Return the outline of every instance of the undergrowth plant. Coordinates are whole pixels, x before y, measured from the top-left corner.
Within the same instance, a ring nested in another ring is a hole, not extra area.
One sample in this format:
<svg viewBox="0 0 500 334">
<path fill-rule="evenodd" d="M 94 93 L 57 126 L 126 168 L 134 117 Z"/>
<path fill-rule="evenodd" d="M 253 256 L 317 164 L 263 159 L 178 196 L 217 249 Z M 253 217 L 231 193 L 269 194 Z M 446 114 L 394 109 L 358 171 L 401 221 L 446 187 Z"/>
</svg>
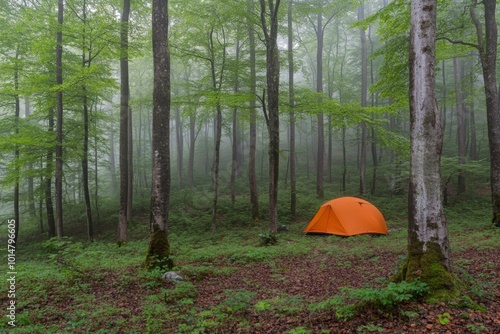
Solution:
<svg viewBox="0 0 500 334">
<path fill-rule="evenodd" d="M 409 283 L 404 281 L 397 283 L 390 282 L 387 286 L 380 288 L 362 288 L 356 289 L 344 287 L 340 288 L 342 293 L 331 298 L 318 303 L 309 305 L 309 311 L 323 311 L 334 310 L 337 317 L 342 320 L 348 320 L 357 315 L 360 310 L 365 309 L 371 309 L 380 312 L 387 312 L 393 309 L 400 304 L 424 297 L 428 290 L 427 284 L 416 280 Z"/>
</svg>

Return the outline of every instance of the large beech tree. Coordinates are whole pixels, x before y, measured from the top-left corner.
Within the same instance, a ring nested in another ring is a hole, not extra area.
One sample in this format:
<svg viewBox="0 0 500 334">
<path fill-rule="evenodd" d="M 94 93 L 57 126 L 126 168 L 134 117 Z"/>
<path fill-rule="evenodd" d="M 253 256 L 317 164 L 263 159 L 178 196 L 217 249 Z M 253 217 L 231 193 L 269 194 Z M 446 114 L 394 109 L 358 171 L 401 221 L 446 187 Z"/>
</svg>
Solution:
<svg viewBox="0 0 500 334">
<path fill-rule="evenodd" d="M 431 293 L 447 290 L 453 287 L 450 271 L 450 251 L 447 226 L 443 210 L 441 191 L 441 175 L 440 166 L 442 143 L 442 130 L 435 93 L 435 50 L 436 14 L 437 0 L 412 0 L 411 7 L 410 51 L 409 61 L 410 77 L 410 106 L 411 146 L 410 169 L 408 241 L 408 256 L 405 264 L 401 272 L 401 279 L 411 281 L 418 278 L 430 285 Z"/>
<path fill-rule="evenodd" d="M 170 59 L 168 43 L 168 0 L 153 0 L 152 13 L 152 33 L 154 76 L 152 134 L 152 173 L 151 196 L 150 226 L 151 228 L 150 241 L 146 261 L 146 267 L 172 267 L 172 262 L 169 257 L 170 250 L 168 234 L 170 178 L 169 127 L 171 94 L 170 83 Z"/>
</svg>

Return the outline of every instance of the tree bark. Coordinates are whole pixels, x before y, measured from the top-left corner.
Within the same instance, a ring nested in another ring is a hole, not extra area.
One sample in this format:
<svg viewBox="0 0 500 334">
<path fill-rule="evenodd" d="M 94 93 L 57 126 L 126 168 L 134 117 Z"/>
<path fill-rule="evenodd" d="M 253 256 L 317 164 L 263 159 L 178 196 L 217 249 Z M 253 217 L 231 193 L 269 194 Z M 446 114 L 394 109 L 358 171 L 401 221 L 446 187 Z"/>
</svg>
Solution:
<svg viewBox="0 0 500 334">
<path fill-rule="evenodd" d="M 408 257 L 401 271 L 399 278 L 407 281 L 411 281 L 418 278 L 429 285 L 431 294 L 436 294 L 453 289 L 453 282 L 450 272 L 450 250 L 448 238 L 448 231 L 442 203 L 440 162 L 443 136 L 435 93 L 435 49 L 436 15 L 437 0 L 414 0 L 411 4 L 410 55 L 409 63 L 410 73 L 410 133 L 411 145 L 410 166 L 408 240 Z"/>
<path fill-rule="evenodd" d="M 120 35 L 121 41 L 120 74 L 120 148 L 119 152 L 120 180 L 120 202 L 117 240 L 118 246 L 126 243 L 128 239 L 127 227 L 128 219 L 128 195 L 129 181 L 128 175 L 129 171 L 128 166 L 129 150 L 128 146 L 129 142 L 128 136 L 129 132 L 129 99 L 130 95 L 129 84 L 128 55 L 128 25 L 130 10 L 130 0 L 124 0 L 123 4 Z"/>
<path fill-rule="evenodd" d="M 484 15 L 485 37 L 483 40 L 483 32 L 481 24 L 476 16 L 475 11 L 477 4 L 476 0 L 470 8 L 470 13 L 477 30 L 479 56 L 482 66 L 486 101 L 487 121 L 489 145 L 490 157 L 490 176 L 492 199 L 493 217 L 492 221 L 495 226 L 500 227 L 500 118 L 498 94 L 496 82 L 496 65 L 497 49 L 498 29 L 495 16 L 496 10 L 496 0 L 485 0 L 481 2 L 484 6 Z"/>
<path fill-rule="evenodd" d="M 145 265 L 149 268 L 173 268 L 173 262 L 170 256 L 170 247 L 168 239 L 170 177 L 170 154 L 169 150 L 170 136 L 169 122 L 170 116 L 170 90 L 170 60 L 168 42 L 168 0 L 153 0 L 152 13 L 152 33 L 154 73 L 152 135 L 152 152 L 153 156 L 152 167 L 151 202 L 150 223 L 151 227 L 150 240 Z"/>
</svg>

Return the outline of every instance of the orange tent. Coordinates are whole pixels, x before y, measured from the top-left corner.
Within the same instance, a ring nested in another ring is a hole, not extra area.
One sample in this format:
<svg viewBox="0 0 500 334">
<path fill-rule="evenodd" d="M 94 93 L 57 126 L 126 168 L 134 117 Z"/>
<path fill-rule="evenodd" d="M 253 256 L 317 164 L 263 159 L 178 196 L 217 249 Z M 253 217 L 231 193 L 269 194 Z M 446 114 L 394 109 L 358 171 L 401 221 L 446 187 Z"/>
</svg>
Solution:
<svg viewBox="0 0 500 334">
<path fill-rule="evenodd" d="M 303 232 L 310 233 L 322 233 L 339 235 L 344 236 L 350 236 L 360 234 L 387 234 L 387 226 L 384 218 L 380 211 L 372 204 L 362 199 L 354 197 L 341 197 L 327 202 L 323 204 Z"/>
</svg>

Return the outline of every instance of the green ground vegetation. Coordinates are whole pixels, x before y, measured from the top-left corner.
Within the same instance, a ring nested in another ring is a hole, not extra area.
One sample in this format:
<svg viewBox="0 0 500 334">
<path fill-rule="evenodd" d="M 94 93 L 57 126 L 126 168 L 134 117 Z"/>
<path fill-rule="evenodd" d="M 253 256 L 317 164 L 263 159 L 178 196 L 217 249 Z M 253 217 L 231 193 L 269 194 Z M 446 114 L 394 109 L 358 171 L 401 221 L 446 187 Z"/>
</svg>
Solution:
<svg viewBox="0 0 500 334">
<path fill-rule="evenodd" d="M 291 257 L 304 261 L 319 261 L 321 269 L 332 265 L 325 259 L 334 259 L 341 270 L 349 270 L 361 259 L 376 265 L 386 253 L 396 254 L 399 261 L 393 263 L 394 274 L 403 261 L 406 253 L 407 231 L 404 215 L 406 204 L 404 197 L 379 197 L 371 199 L 385 215 L 389 229 L 388 236 L 374 237 L 366 235 L 349 238 L 304 235 L 302 231 L 322 201 L 309 198 L 299 198 L 300 216 L 293 222 L 284 213 L 279 223 L 288 226 L 288 231 L 277 235 L 277 244 L 259 247 L 259 236 L 266 233 L 265 216 L 257 226 L 248 220 L 250 207 L 246 198 L 240 197 L 233 206 L 227 198 L 221 201 L 220 213 L 225 218 L 220 222 L 216 233 L 210 233 L 210 220 L 202 203 L 191 204 L 196 195 L 184 190 L 173 195 L 169 238 L 174 269 L 187 279 L 183 282 L 167 285 L 161 279 L 161 270 L 145 270 L 144 260 L 149 240 L 149 229 L 146 206 L 136 207 L 137 217 L 130 225 L 130 241 L 120 247 L 115 244 L 114 229 L 105 227 L 110 223 L 101 223 L 101 233 L 94 243 L 86 242 L 84 233 L 65 238 L 48 240 L 36 230 L 36 223 L 31 228 L 24 226 L 17 256 L 17 326 L 11 333 L 156 333 L 168 330 L 184 333 L 214 332 L 230 323 L 241 329 L 250 328 L 247 318 L 249 312 L 258 316 L 288 317 L 294 319 L 304 312 L 313 314 L 332 313 L 340 321 L 347 321 L 368 310 L 392 314 L 400 305 L 424 299 L 428 288 L 417 280 L 411 283 L 389 283 L 388 277 L 366 276 L 361 288 L 341 287 L 338 294 L 311 299 L 299 290 L 294 293 L 281 291 L 279 283 L 287 281 L 286 270 L 280 264 L 280 259 Z M 479 277 L 470 275 L 467 269 L 471 264 L 469 260 L 461 258 L 460 253 L 469 249 L 497 250 L 500 244 L 500 234 L 488 221 L 490 214 L 488 201 L 481 198 L 454 199 L 446 208 L 452 250 L 454 254 L 453 271 L 462 280 L 462 294 L 474 299 L 479 306 L 482 299 L 491 293 L 491 282 L 495 271 L 487 260 L 480 264 L 485 269 Z M 204 304 L 199 300 L 200 290 L 207 280 L 226 280 L 243 268 L 251 268 L 256 264 L 264 264 L 271 268 L 270 278 L 277 283 L 272 295 L 260 297 L 248 286 L 225 289 L 215 298 L 216 304 Z M 358 327 L 363 332 L 381 329 L 376 321 L 369 319 Z M 407 308 L 400 310 L 400 317 L 413 317 L 416 313 Z M 310 332 L 302 325 L 292 329 L 294 333 Z M 0 330 L 8 328 L 7 317 L 0 319 Z M 1 285 L 0 296 L 7 296 L 6 285 Z M 456 307 L 471 306 L 456 299 Z M 68 222 L 77 231 L 77 219 Z M 287 203 L 283 202 L 278 210 L 285 212 Z M 442 314 L 439 322 L 446 322 L 448 317 Z"/>
</svg>

